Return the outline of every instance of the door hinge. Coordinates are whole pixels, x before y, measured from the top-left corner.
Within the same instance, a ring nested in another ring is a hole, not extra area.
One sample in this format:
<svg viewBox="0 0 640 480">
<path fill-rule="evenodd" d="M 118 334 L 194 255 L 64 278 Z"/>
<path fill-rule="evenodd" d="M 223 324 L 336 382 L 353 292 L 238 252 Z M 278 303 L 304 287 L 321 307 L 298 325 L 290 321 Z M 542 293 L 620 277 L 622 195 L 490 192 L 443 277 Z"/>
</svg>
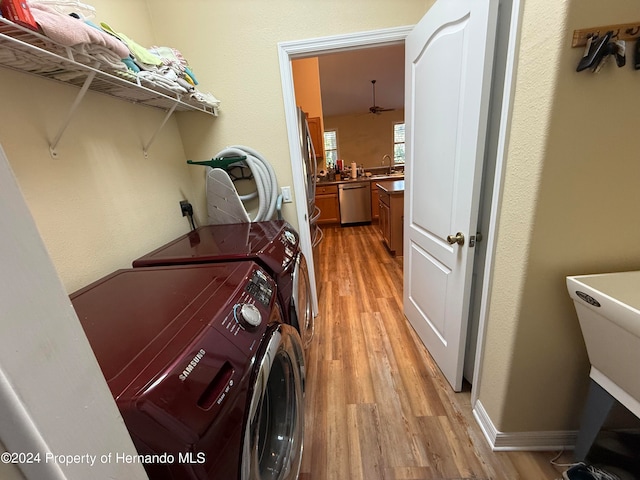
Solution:
<svg viewBox="0 0 640 480">
<path fill-rule="evenodd" d="M 482 236 L 481 232 L 477 232 L 475 236 L 471 236 L 469 242 L 469 247 L 471 248 L 475 247 L 476 243 L 482 241 Z"/>
</svg>

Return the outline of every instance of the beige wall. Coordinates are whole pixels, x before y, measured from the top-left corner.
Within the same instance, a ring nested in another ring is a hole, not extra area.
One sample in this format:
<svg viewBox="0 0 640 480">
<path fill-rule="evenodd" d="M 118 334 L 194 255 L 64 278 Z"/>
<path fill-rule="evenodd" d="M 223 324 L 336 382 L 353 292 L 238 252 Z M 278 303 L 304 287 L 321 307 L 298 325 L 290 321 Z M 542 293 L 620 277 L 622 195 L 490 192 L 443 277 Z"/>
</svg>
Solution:
<svg viewBox="0 0 640 480">
<path fill-rule="evenodd" d="M 50 159 L 46 140 L 54 135 L 75 95 L 75 89 L 0 69 L 0 138 L 48 249 L 69 292 L 114 269 L 127 266 L 133 258 L 188 229 L 187 221 L 179 214 L 178 201 L 186 196 L 202 212 L 202 170 L 184 165 L 185 159 L 207 159 L 229 144 L 246 144 L 258 150 L 274 165 L 280 185 L 292 185 L 277 48 L 279 42 L 417 23 L 432 2 L 427 0 L 331 2 L 332 8 L 310 9 L 313 3 L 290 0 L 261 1 L 257 0 L 182 1 L 154 0 L 93 0 L 101 18 L 142 43 L 157 43 L 178 47 L 192 64 L 203 90 L 213 92 L 222 102 L 221 116 L 216 119 L 196 113 L 179 114 L 167 124 L 145 160 L 141 150 L 164 114 L 89 93 L 62 139 L 57 160 Z M 619 70 L 610 64 L 601 74 L 574 73 L 581 51 L 569 47 L 572 29 L 587 26 L 634 21 L 637 9 L 633 0 L 548 2 L 529 0 L 525 1 L 512 126 L 510 135 L 480 398 L 499 431 L 563 430 L 577 428 L 577 407 L 583 400 L 588 366 L 576 318 L 564 287 L 564 275 L 587 272 L 640 268 L 640 248 L 637 243 L 640 165 L 636 155 L 640 148 L 634 115 L 640 101 L 637 73 L 629 66 Z M 285 206 L 285 216 L 295 224 L 293 204 Z M 630 241 L 611 240 L 622 233 Z"/>
<path fill-rule="evenodd" d="M 338 147 L 338 157 L 344 160 L 344 165 L 349 165 L 354 162 L 367 168 L 383 166 L 382 157 L 386 154 L 390 155 L 392 162 L 394 153 L 393 144 L 393 123 L 404 122 L 404 110 L 397 110 L 374 115 L 370 113 L 329 117 L 325 118 L 325 130 L 335 129 L 337 133 Z M 384 166 L 389 166 L 389 160 L 385 159 Z"/>
<path fill-rule="evenodd" d="M 215 2 L 183 1 L 178 9 L 174 1 L 152 0 L 97 0 L 90 2 L 98 11 L 97 21 L 104 21 L 143 45 L 159 44 L 177 47 L 192 65 L 203 91 L 210 91 L 223 102 L 220 117 L 215 118 L 196 112 L 180 113 L 171 118 L 151 147 L 149 158 L 142 156 L 142 145 L 149 140 L 165 115 L 161 111 L 139 107 L 89 92 L 72 120 L 58 147 L 59 159 L 50 159 L 47 139 L 54 138 L 78 89 L 0 69 L 0 101 L 3 113 L 0 117 L 0 138 L 47 247 L 69 293 L 118 268 L 127 267 L 134 258 L 188 230 L 188 221 L 181 216 L 178 201 L 186 198 L 193 203 L 199 220 L 205 220 L 203 181 L 204 168 L 186 166 L 186 159 L 206 160 L 230 144 L 248 145 L 262 153 L 274 165 L 280 186 L 292 184 L 277 51 L 277 42 L 416 23 L 431 2 L 424 0 L 344 2 L 331 9 L 310 9 L 308 3 L 286 0 L 273 2 L 224 0 Z M 297 225 L 293 203 L 284 207 L 285 217 Z"/>
<path fill-rule="evenodd" d="M 187 165 L 175 118 L 170 120 L 150 149 L 148 159 L 143 156 L 142 148 L 165 117 L 163 111 L 133 105 L 91 92 L 87 94 L 71 121 L 57 148 L 60 157 L 54 160 L 49 155 L 48 142 L 57 134 L 77 93 L 76 88 L 6 70 L 0 68 L 0 102 L 2 109 L 0 120 L 0 139 L 42 236 L 66 289 L 71 292 L 116 269 L 130 266 L 132 259 L 190 229 L 187 220 L 180 215 L 179 200 L 187 198 L 198 208 L 203 192 Z M 98 9 L 99 19 L 107 21 L 118 31 L 134 31 L 141 42 L 152 43 L 151 29 L 144 0 L 113 2 L 104 0 L 90 2 Z M 193 121 L 212 124 L 217 120 L 204 114 L 192 113 L 199 118 Z"/>
<path fill-rule="evenodd" d="M 433 1 L 429 0 L 403 0 L 392 2 L 384 0 L 360 0 L 324 3 L 292 0 L 277 0 L 266 2 L 259 0 L 221 0 L 214 2 L 186 0 L 180 2 L 180 8 L 176 8 L 176 1 L 154 0 L 148 2 L 156 35 L 166 43 L 180 46 L 187 57 L 197 68 L 198 79 L 222 101 L 222 111 L 213 131 L 202 132 L 192 127 L 191 120 L 180 119 L 180 129 L 188 158 L 200 157 L 229 144 L 245 144 L 257 149 L 271 162 L 277 172 L 279 186 L 293 185 L 284 111 L 282 88 L 277 46 L 279 42 L 290 41 L 414 24 L 421 18 Z M 284 217 L 297 226 L 294 203 L 284 205 Z M 176 28 L 175 25 L 189 25 L 188 29 Z"/>
<path fill-rule="evenodd" d="M 640 138 L 636 131 L 635 113 L 640 107 L 639 76 L 632 66 L 632 55 L 627 54 L 627 66 L 618 70 L 612 62 L 598 74 L 574 72 L 583 50 L 569 48 L 573 29 L 633 21 L 637 14 L 637 1 L 619 0 L 603 3 L 574 0 L 554 3 L 537 0 L 525 2 L 511 133 L 509 143 L 484 362 L 482 372 L 480 399 L 499 430 L 506 432 L 576 429 L 588 379 L 588 362 L 576 315 L 566 292 L 565 276 L 574 274 L 639 269 L 640 265 L 640 223 L 638 219 L 640 166 Z"/>
<path fill-rule="evenodd" d="M 175 121 L 169 121 L 150 149 L 148 159 L 143 156 L 142 145 L 148 141 L 163 118 L 163 112 L 144 107 L 138 107 L 89 92 L 73 118 L 57 149 L 59 156 L 54 161 L 49 155 L 47 139 L 54 136 L 75 96 L 74 88 L 2 70 L 0 74 L 0 82 L 11 87 L 0 91 L 0 102 L 11 114 L 0 118 L 0 139 L 45 243 L 67 290 L 71 292 L 116 269 L 128 267 L 136 257 L 189 230 L 188 221 L 181 216 L 179 201 L 185 197 L 195 203 L 201 194 L 185 164 L 185 157 Z"/>
</svg>

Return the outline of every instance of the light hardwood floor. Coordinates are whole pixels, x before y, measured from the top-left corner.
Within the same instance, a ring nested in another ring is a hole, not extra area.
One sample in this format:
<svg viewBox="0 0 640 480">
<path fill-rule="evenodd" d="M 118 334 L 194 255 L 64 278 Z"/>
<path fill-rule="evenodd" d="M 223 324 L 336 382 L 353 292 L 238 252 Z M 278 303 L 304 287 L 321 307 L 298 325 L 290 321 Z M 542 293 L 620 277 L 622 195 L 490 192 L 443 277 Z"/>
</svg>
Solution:
<svg viewBox="0 0 640 480">
<path fill-rule="evenodd" d="M 557 452 L 492 452 L 472 415 L 470 404 L 470 386 L 461 393 L 453 392 L 404 317 L 402 311 L 402 257 L 393 258 L 386 251 L 376 225 L 342 228 L 324 227 L 325 237 L 320 247 L 318 274 L 320 314 L 316 319 L 316 333 L 308 354 L 305 426 L 305 443 L 300 480 L 446 479 L 549 480 L 561 478 L 561 470 L 549 463 Z"/>
</svg>

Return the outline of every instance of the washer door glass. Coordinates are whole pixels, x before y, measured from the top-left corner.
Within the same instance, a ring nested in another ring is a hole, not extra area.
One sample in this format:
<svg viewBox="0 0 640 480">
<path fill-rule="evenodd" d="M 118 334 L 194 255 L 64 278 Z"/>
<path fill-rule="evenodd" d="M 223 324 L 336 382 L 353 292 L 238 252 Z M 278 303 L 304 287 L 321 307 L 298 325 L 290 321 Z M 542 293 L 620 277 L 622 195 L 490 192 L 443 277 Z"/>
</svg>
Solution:
<svg viewBox="0 0 640 480">
<path fill-rule="evenodd" d="M 294 285 L 293 302 L 293 306 L 300 335 L 305 349 L 309 346 L 313 337 L 314 331 L 313 314 L 311 300 L 310 282 L 309 277 L 307 263 L 304 255 L 300 253 L 297 260 L 293 276 Z"/>
<path fill-rule="evenodd" d="M 303 398 L 304 364 L 302 345 L 298 332 L 290 325 L 280 324 L 266 337 L 269 338 L 267 346 L 258 359 L 259 363 L 258 372 L 251 401 L 249 405 L 249 414 L 245 431 L 242 461 L 242 480 L 294 480 L 298 478 L 302 456 L 304 425 L 304 405 Z"/>
</svg>

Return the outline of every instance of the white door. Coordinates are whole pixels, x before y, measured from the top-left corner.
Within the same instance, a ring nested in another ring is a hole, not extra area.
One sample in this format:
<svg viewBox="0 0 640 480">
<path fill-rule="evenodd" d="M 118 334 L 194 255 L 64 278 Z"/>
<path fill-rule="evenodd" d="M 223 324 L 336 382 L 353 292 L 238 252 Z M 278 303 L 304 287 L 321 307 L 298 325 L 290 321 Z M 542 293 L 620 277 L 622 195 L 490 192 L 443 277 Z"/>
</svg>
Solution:
<svg viewBox="0 0 640 480">
<path fill-rule="evenodd" d="M 438 0 L 406 38 L 405 81 L 406 158 L 404 246 L 404 304 L 405 314 L 455 391 L 461 390 L 474 254 L 473 242 L 475 234 L 488 112 L 493 55 L 499 0 Z"/>
</svg>

